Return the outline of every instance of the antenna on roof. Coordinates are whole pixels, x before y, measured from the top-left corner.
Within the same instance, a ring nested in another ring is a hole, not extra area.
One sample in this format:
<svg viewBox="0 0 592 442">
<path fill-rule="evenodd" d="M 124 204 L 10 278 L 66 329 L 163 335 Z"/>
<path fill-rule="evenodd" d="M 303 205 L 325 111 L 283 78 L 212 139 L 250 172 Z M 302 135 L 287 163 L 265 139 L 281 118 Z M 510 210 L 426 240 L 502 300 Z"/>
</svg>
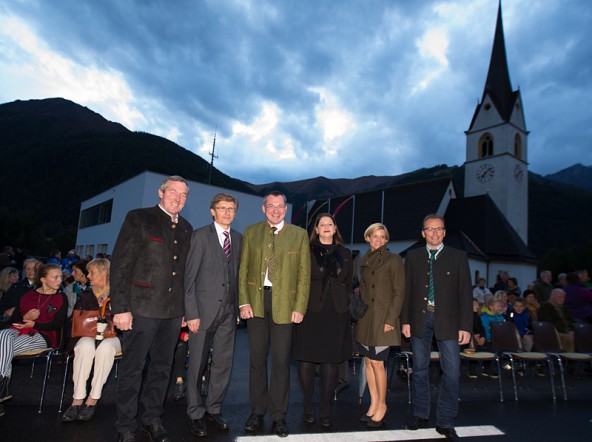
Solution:
<svg viewBox="0 0 592 442">
<path fill-rule="evenodd" d="M 208 184 L 211 184 L 212 171 L 213 167 L 214 159 L 216 159 L 219 157 L 215 155 L 215 148 L 217 129 L 217 125 L 216 127 L 213 141 L 213 145 L 212 150 L 209 154 L 211 158 L 211 160 L 209 170 Z"/>
</svg>

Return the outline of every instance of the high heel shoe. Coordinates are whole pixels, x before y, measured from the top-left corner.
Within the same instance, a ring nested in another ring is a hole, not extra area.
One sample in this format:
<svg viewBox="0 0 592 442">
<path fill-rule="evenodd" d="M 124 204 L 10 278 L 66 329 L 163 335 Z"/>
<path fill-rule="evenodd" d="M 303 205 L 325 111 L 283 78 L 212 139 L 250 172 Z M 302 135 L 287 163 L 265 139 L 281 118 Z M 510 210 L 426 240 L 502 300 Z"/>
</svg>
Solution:
<svg viewBox="0 0 592 442">
<path fill-rule="evenodd" d="M 372 416 L 366 415 L 368 414 L 364 414 L 358 419 L 362 422 L 366 423 L 372 420 Z"/>
<path fill-rule="evenodd" d="M 384 414 L 383 418 L 379 421 L 377 421 L 371 418 L 368 422 L 367 420 L 367 427 L 372 428 L 379 428 L 383 426 L 384 425 L 384 421 L 387 415 L 388 411 L 388 409 L 387 409 Z"/>
</svg>

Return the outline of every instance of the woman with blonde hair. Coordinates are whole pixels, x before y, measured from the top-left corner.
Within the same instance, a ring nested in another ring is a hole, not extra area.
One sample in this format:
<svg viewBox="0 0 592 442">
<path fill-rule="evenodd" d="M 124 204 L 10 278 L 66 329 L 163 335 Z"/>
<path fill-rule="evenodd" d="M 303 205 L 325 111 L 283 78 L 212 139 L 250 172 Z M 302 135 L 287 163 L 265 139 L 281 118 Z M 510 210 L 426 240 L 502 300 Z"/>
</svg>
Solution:
<svg viewBox="0 0 592 442">
<path fill-rule="evenodd" d="M 401 330 L 399 319 L 404 297 L 405 281 L 405 273 L 403 263 L 399 256 L 388 251 L 387 246 L 389 239 L 388 230 L 384 224 L 376 223 L 369 226 L 364 233 L 364 238 L 370 245 L 370 250 L 361 258 L 360 267 L 360 288 L 362 300 L 368 305 L 368 311 L 358 322 L 356 330 L 356 340 L 359 345 L 359 353 L 365 357 L 366 375 L 371 399 L 371 403 L 367 413 L 361 416 L 360 420 L 367 423 L 368 427 L 378 427 L 382 426 L 387 410 L 386 400 L 387 382 L 386 370 L 384 364 L 388 357 L 390 346 L 401 346 Z"/>
<path fill-rule="evenodd" d="M 73 377 L 74 389 L 72 405 L 62 414 L 62 422 L 69 422 L 74 420 L 87 421 L 93 418 L 98 400 L 101 398 L 102 390 L 112 368 L 116 354 L 121 353 L 121 344 L 118 337 L 104 337 L 97 346 L 95 337 L 82 337 L 72 340 L 75 344 L 74 349 Z M 98 258 L 89 262 L 86 266 L 91 287 L 83 292 L 74 310 L 81 308 L 85 310 L 106 310 L 106 316 L 108 323 L 111 317 L 109 309 L 102 308 L 109 300 L 109 283 L 110 261 L 103 258 Z M 94 371 L 90 393 L 87 397 L 87 382 L 94 364 Z"/>
<path fill-rule="evenodd" d="M 6 267 L 0 271 L 0 300 L 6 292 L 15 284 L 19 281 L 19 273 L 17 269 L 13 267 Z"/>
</svg>

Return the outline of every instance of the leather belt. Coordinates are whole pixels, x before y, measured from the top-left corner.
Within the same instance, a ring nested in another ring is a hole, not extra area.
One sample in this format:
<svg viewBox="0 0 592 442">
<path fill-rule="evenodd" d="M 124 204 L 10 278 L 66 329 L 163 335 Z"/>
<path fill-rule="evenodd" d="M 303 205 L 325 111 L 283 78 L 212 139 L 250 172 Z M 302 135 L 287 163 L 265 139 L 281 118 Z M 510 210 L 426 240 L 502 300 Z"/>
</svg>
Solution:
<svg viewBox="0 0 592 442">
<path fill-rule="evenodd" d="M 431 312 L 435 312 L 435 305 L 429 304 L 427 306 L 427 310 Z"/>
</svg>

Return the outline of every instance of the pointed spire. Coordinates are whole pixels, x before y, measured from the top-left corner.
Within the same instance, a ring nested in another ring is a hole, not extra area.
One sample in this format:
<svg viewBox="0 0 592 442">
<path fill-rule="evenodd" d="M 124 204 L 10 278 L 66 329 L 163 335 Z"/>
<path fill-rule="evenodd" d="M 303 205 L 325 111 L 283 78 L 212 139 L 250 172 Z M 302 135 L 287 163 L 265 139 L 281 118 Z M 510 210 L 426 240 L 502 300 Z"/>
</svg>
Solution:
<svg viewBox="0 0 592 442">
<path fill-rule="evenodd" d="M 504 36 L 502 16 L 501 0 L 499 1 L 497 21 L 489 69 L 483 95 L 482 102 L 488 93 L 491 97 L 496 107 L 505 121 L 509 120 L 515 99 L 515 94 L 512 89 L 507 60 Z"/>
</svg>

